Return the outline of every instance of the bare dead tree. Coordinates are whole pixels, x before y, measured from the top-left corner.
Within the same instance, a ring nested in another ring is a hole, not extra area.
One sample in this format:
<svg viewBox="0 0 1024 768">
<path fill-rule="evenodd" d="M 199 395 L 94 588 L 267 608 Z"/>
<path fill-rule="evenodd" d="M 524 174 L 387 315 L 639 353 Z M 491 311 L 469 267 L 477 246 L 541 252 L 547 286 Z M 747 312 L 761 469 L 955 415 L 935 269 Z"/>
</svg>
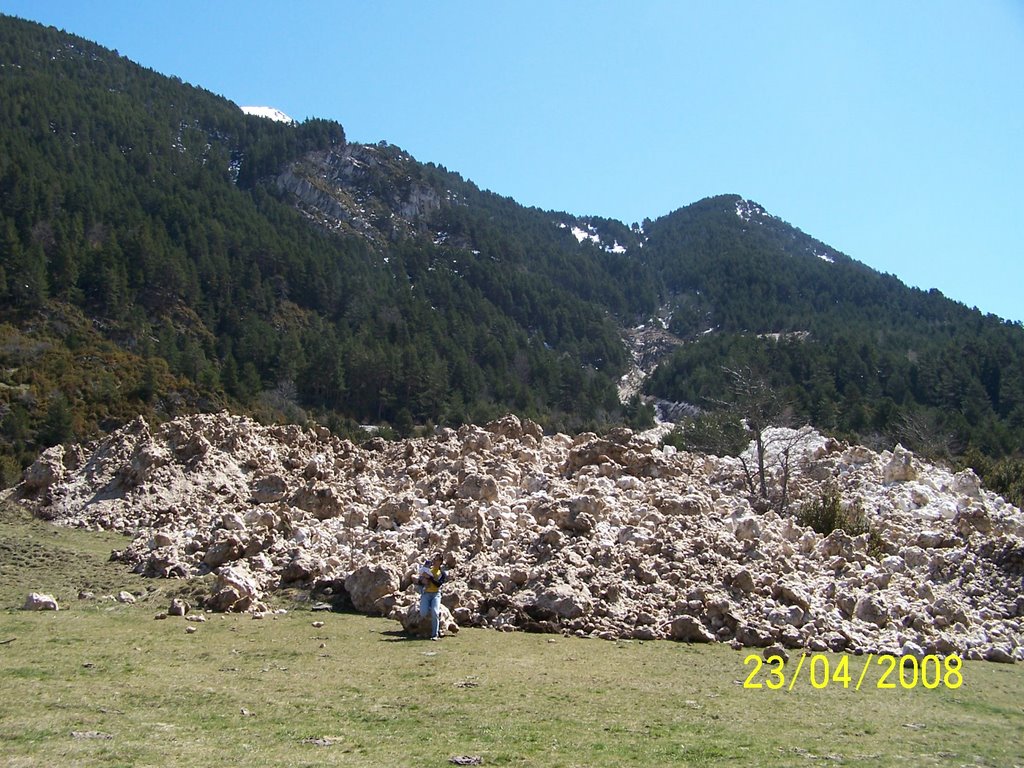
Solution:
<svg viewBox="0 0 1024 768">
<path fill-rule="evenodd" d="M 783 515 L 788 509 L 790 482 L 795 462 L 806 442 L 814 430 L 809 426 L 804 426 L 796 430 L 779 431 L 766 440 L 766 450 L 772 456 L 773 462 L 778 468 L 778 495 L 776 501 L 777 510 Z"/>
<path fill-rule="evenodd" d="M 792 408 L 783 396 L 769 384 L 767 378 L 748 367 L 740 369 L 722 368 L 731 380 L 729 400 L 708 399 L 714 410 L 694 420 L 685 435 L 685 442 L 690 448 L 739 457 L 749 494 L 784 511 L 789 502 L 789 487 L 797 451 L 812 430 L 808 427 L 793 431 L 768 432 L 771 427 L 788 427 L 793 421 Z M 753 444 L 753 455 L 748 454 L 746 448 Z M 776 476 L 779 488 L 775 488 Z"/>
<path fill-rule="evenodd" d="M 942 428 L 934 415 L 924 412 L 905 411 L 900 417 L 897 436 L 901 443 L 915 452 L 933 459 L 948 461 L 950 457 L 959 451 L 954 434 Z"/>
<path fill-rule="evenodd" d="M 740 417 L 754 444 L 755 451 L 756 473 L 752 472 L 741 454 L 751 493 L 768 501 L 769 493 L 766 460 L 768 446 L 765 441 L 765 431 L 772 426 L 782 426 L 790 409 L 788 404 L 776 390 L 772 388 L 767 379 L 747 366 L 741 369 L 723 368 L 731 380 L 732 408 Z M 754 477 L 758 483 L 756 490 L 753 481 Z"/>
</svg>

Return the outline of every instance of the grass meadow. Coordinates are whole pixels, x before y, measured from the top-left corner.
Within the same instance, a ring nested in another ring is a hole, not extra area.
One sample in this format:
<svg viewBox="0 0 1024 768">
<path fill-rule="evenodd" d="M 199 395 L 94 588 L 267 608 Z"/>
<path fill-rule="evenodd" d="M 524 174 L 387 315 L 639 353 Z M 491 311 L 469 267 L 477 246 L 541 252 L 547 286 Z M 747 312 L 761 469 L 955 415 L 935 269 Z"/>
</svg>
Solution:
<svg viewBox="0 0 1024 768">
<path fill-rule="evenodd" d="M 848 656 L 851 682 L 831 678 L 823 688 L 812 687 L 806 670 L 791 689 L 769 690 L 768 666 L 751 678 L 761 689 L 743 687 L 754 667 L 743 663 L 750 651 L 667 642 L 621 642 L 467 629 L 438 643 L 404 638 L 396 622 L 359 615 L 313 612 L 297 593 L 279 603 L 289 612 L 258 620 L 246 615 L 206 614 L 204 622 L 153 618 L 194 584 L 140 579 L 107 559 L 122 541 L 114 535 L 54 528 L 5 503 L 0 506 L 0 766 L 447 766 L 455 758 L 479 758 L 478 764 L 500 766 L 941 766 L 1024 766 L 1024 666 L 965 663 L 960 687 L 877 689 L 883 668 L 870 664 L 860 691 L 853 690 L 865 659 Z M 20 611 L 28 591 L 53 593 L 62 605 L 59 613 Z M 138 596 L 132 606 L 104 598 L 123 589 Z M 841 669 L 842 657 L 828 654 L 830 670 Z M 81 589 L 96 593 L 94 599 L 78 600 Z M 793 655 L 785 671 L 791 676 L 798 654 Z"/>
</svg>

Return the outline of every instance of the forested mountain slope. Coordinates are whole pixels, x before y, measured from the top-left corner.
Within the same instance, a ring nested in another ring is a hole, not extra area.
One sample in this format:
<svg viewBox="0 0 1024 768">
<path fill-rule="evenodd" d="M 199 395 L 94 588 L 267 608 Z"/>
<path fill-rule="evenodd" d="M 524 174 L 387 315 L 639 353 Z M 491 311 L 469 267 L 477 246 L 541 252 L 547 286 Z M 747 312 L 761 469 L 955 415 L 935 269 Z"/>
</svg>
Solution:
<svg viewBox="0 0 1024 768">
<path fill-rule="evenodd" d="M 924 453 L 950 458 L 973 448 L 993 457 L 1024 450 L 1024 335 L 1020 326 L 969 309 L 934 292 L 908 288 L 894 276 L 879 274 L 773 217 L 756 205 L 732 195 L 703 200 L 649 225 L 645 255 L 677 307 L 670 329 L 693 342 L 679 347 L 648 382 L 648 392 L 665 398 L 703 404 L 730 391 L 730 371 L 744 370 L 760 378 L 795 412 L 794 417 L 883 446 L 898 439 Z"/>
<path fill-rule="evenodd" d="M 45 442 L 96 433 L 135 410 L 163 412 L 228 404 L 273 418 L 384 421 L 410 428 L 413 422 L 483 419 L 513 408 L 567 429 L 622 420 L 614 386 L 627 358 L 608 307 L 625 312 L 634 304 L 608 276 L 607 262 L 623 258 L 580 243 L 552 217 L 478 189 L 446 171 L 418 163 L 393 146 L 349 146 L 340 125 L 318 119 L 294 126 L 245 115 L 226 99 L 147 70 L 84 40 L 7 17 L 0 20 L 0 292 L 3 298 L 4 454 L 23 462 Z M 350 226 L 310 226 L 314 208 L 287 188 L 320 158 L 360 166 L 346 190 L 362 218 Z M 86 381 L 87 360 L 106 350 L 110 381 Z M 627 285 L 633 271 L 618 269 Z"/>
<path fill-rule="evenodd" d="M 407 432 L 417 424 L 483 421 L 510 410 L 560 430 L 592 429 L 645 418 L 638 402 L 619 403 L 615 386 L 630 364 L 621 331 L 662 317 L 683 343 L 648 382 L 648 394 L 708 407 L 728 389 L 723 366 L 752 370 L 790 397 L 793 411 L 823 428 L 890 441 L 914 433 L 932 436 L 939 450 L 960 454 L 973 447 L 993 460 L 1024 449 L 1024 333 L 1020 328 L 876 273 L 735 196 L 710 198 L 640 226 L 525 207 L 389 145 L 349 144 L 341 125 L 321 119 L 293 125 L 250 116 L 222 97 L 144 68 L 81 38 L 9 17 L 0 17 L 0 453 L 5 483 L 46 444 L 101 434 L 140 413 L 159 419 L 188 411 L 228 408 L 267 420 L 320 421 L 342 431 L 370 421 Z"/>
</svg>

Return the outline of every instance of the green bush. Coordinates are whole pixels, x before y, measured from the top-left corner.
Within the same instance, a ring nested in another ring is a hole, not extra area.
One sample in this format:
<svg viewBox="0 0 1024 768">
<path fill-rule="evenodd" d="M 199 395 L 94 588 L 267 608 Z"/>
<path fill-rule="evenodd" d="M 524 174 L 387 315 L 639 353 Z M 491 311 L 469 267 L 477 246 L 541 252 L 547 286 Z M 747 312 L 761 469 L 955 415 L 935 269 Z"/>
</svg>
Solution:
<svg viewBox="0 0 1024 768">
<path fill-rule="evenodd" d="M 14 457 L 5 455 L 0 455 L 0 489 L 8 488 L 18 483 L 20 479 L 22 471 L 21 465 Z"/>
<path fill-rule="evenodd" d="M 1002 496 L 1007 501 L 1019 507 L 1024 506 L 1024 459 L 1016 457 L 1006 457 L 994 463 L 989 472 L 982 478 L 986 486 Z"/>
<path fill-rule="evenodd" d="M 1008 502 L 1018 507 L 1024 506 L 1024 456 L 1007 456 L 997 460 L 984 454 L 976 447 L 972 446 L 964 455 L 962 466 L 972 468 L 988 489 L 1000 495 Z"/>
<path fill-rule="evenodd" d="M 832 485 L 823 490 L 819 498 L 802 505 L 797 512 L 796 519 L 801 525 L 810 527 L 818 533 L 826 536 L 839 528 L 852 537 L 871 532 L 867 520 L 859 504 L 844 505 L 837 489 Z"/>
</svg>

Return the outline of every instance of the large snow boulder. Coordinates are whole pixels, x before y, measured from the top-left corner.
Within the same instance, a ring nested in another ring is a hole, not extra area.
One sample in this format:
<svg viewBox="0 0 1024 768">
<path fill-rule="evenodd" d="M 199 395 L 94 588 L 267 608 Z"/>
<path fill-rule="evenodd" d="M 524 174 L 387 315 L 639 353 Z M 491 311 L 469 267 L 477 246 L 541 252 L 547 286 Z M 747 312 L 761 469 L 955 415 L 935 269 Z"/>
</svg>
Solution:
<svg viewBox="0 0 1024 768">
<path fill-rule="evenodd" d="M 212 610 L 222 612 L 243 612 L 255 607 L 260 596 L 261 592 L 258 582 L 245 565 L 239 564 L 220 568 L 217 573 L 217 579 L 211 594 L 206 601 L 206 607 Z"/>
<path fill-rule="evenodd" d="M 23 610 L 38 611 L 59 611 L 58 601 L 53 596 L 46 594 L 33 592 L 29 593 L 23 606 Z"/>
<path fill-rule="evenodd" d="M 359 612 L 381 614 L 382 608 L 378 601 L 398 591 L 400 587 L 400 577 L 396 570 L 386 565 L 365 565 L 352 572 L 345 580 L 345 588 L 348 593 L 354 608 Z"/>
<path fill-rule="evenodd" d="M 430 615 L 420 615 L 418 601 L 403 611 L 399 617 L 404 630 L 409 634 L 420 637 L 429 637 L 432 629 L 432 623 Z M 442 602 L 440 606 L 439 627 L 443 636 L 458 633 L 459 627 L 450 610 Z"/>
</svg>

